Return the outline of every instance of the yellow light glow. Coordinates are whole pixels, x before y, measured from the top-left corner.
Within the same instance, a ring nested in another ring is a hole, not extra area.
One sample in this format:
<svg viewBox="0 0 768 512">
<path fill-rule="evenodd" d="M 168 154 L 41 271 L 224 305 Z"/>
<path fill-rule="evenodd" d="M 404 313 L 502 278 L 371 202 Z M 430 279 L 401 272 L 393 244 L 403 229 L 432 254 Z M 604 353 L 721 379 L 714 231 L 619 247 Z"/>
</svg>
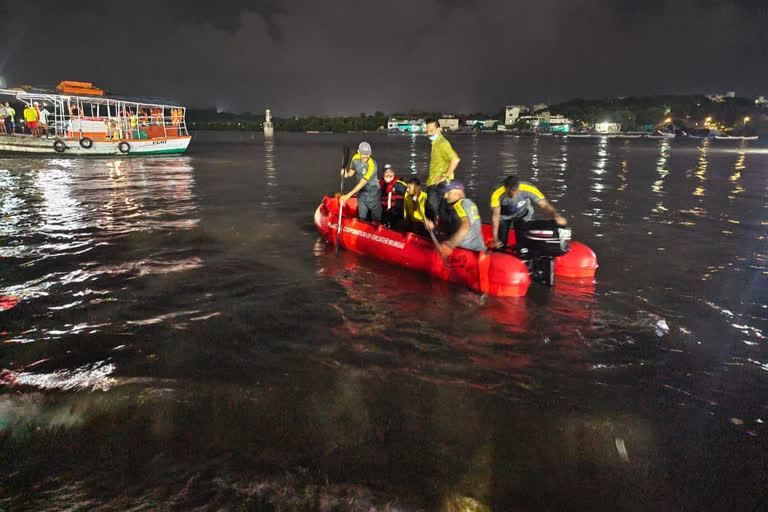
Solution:
<svg viewBox="0 0 768 512">
<path fill-rule="evenodd" d="M 710 116 L 711 117 L 707 117 L 705 120 L 706 122 L 710 122 L 712 121 L 712 117 Z"/>
<path fill-rule="evenodd" d="M 664 121 L 664 123 L 671 123 L 672 119 L 671 121 L 671 118 L 666 118 Z"/>
<path fill-rule="evenodd" d="M 746 123 L 750 121 L 752 119 L 748 116 L 747 116 L 745 117 L 744 118 L 744 123 Z"/>
</svg>

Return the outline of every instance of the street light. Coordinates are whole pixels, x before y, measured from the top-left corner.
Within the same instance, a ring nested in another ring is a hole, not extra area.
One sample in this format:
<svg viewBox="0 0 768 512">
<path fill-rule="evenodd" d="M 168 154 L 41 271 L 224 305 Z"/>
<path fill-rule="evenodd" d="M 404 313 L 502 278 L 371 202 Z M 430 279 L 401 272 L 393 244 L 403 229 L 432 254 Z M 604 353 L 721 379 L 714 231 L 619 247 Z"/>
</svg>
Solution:
<svg viewBox="0 0 768 512">
<path fill-rule="evenodd" d="M 749 116 L 745 116 L 747 117 L 744 117 L 744 124 L 748 123 L 751 119 Z"/>
<path fill-rule="evenodd" d="M 671 123 L 672 121 L 672 119 L 670 118 L 666 118 L 664 121 L 665 124 Z"/>
</svg>

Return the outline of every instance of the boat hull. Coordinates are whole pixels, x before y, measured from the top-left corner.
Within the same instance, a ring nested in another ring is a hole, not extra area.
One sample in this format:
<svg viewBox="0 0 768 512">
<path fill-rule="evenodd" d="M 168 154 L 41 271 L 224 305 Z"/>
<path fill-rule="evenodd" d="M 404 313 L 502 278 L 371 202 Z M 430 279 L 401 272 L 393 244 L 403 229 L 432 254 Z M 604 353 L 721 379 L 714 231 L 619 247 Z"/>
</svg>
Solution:
<svg viewBox="0 0 768 512">
<path fill-rule="evenodd" d="M 71 139 L 39 138 L 22 135 L 11 136 L 7 135 L 0 135 L 0 152 L 5 153 L 68 156 L 139 156 L 162 154 L 176 154 L 185 152 L 191 140 L 191 136 L 168 137 L 155 139 L 115 141 L 111 140 L 92 140 L 92 145 L 88 148 L 82 147 L 78 139 Z M 54 144 L 59 139 L 64 145 L 64 151 L 58 151 L 54 148 Z M 128 152 L 120 151 L 120 143 L 125 141 L 129 146 Z"/>
<path fill-rule="evenodd" d="M 458 248 L 444 261 L 430 239 L 411 233 L 405 233 L 389 229 L 382 225 L 357 220 L 357 204 L 355 199 L 351 199 L 344 204 L 341 219 L 341 230 L 338 234 L 339 211 L 338 199 L 325 197 L 315 212 L 314 221 L 322 236 L 331 244 L 336 244 L 338 235 L 340 246 L 350 250 L 432 275 L 437 278 L 463 284 L 474 290 L 498 296 L 520 297 L 526 295 L 530 282 L 529 269 L 523 261 L 509 253 L 487 251 L 479 252 Z M 597 260 L 590 248 L 573 241 L 571 251 L 565 255 L 555 258 L 555 274 L 562 277 L 593 278 L 597 267 Z M 483 225 L 483 236 L 490 240 L 490 225 Z M 514 233 L 510 231 L 510 244 L 514 239 Z"/>
</svg>

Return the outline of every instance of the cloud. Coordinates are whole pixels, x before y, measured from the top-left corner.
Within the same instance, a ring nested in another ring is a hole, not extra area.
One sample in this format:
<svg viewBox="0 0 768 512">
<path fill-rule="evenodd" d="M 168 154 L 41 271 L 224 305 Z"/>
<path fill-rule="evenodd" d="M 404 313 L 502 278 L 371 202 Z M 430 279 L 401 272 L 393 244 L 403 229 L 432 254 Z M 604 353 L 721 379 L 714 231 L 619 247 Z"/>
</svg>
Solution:
<svg viewBox="0 0 768 512">
<path fill-rule="evenodd" d="M 133 1 L 129 13 L 124 5 L 82 0 L 79 11 L 55 1 L 42 10 L 58 23 L 46 24 L 45 38 L 12 38 L 20 44 L 7 58 L 6 76 L 15 83 L 54 84 L 63 79 L 86 79 L 118 93 L 168 96 L 196 106 L 222 105 L 234 110 L 260 111 L 269 105 L 277 115 L 344 113 L 422 109 L 450 111 L 498 111 L 504 104 L 562 100 L 577 96 L 591 97 L 719 90 L 732 90 L 746 94 L 765 94 L 768 87 L 768 69 L 754 64 L 765 60 L 768 43 L 763 27 L 768 20 L 762 1 L 649 0 L 631 7 L 607 0 L 519 2 L 437 0 L 372 2 L 339 0 L 301 1 L 222 2 L 213 7 L 175 0 L 164 2 Z"/>
</svg>

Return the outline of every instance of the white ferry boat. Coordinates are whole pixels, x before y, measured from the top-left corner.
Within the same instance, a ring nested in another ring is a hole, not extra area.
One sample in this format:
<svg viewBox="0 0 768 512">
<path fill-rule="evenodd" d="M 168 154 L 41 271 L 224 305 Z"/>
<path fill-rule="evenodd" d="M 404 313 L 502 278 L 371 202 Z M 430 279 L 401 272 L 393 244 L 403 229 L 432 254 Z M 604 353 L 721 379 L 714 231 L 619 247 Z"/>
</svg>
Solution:
<svg viewBox="0 0 768 512">
<path fill-rule="evenodd" d="M 191 140 L 185 120 L 186 108 L 179 105 L 157 103 L 135 99 L 108 96 L 90 83 L 63 81 L 57 87 L 55 92 L 28 88 L 0 89 L 0 103 L 8 102 L 15 110 L 15 133 L 11 132 L 9 123 L 3 123 L 5 127 L 0 130 L 0 153 L 52 154 L 85 156 L 94 155 L 153 155 L 185 152 Z M 48 111 L 47 123 L 39 125 L 32 133 L 24 119 L 24 109 L 37 109 L 38 122 L 43 120 L 40 114 L 44 109 Z"/>
</svg>

